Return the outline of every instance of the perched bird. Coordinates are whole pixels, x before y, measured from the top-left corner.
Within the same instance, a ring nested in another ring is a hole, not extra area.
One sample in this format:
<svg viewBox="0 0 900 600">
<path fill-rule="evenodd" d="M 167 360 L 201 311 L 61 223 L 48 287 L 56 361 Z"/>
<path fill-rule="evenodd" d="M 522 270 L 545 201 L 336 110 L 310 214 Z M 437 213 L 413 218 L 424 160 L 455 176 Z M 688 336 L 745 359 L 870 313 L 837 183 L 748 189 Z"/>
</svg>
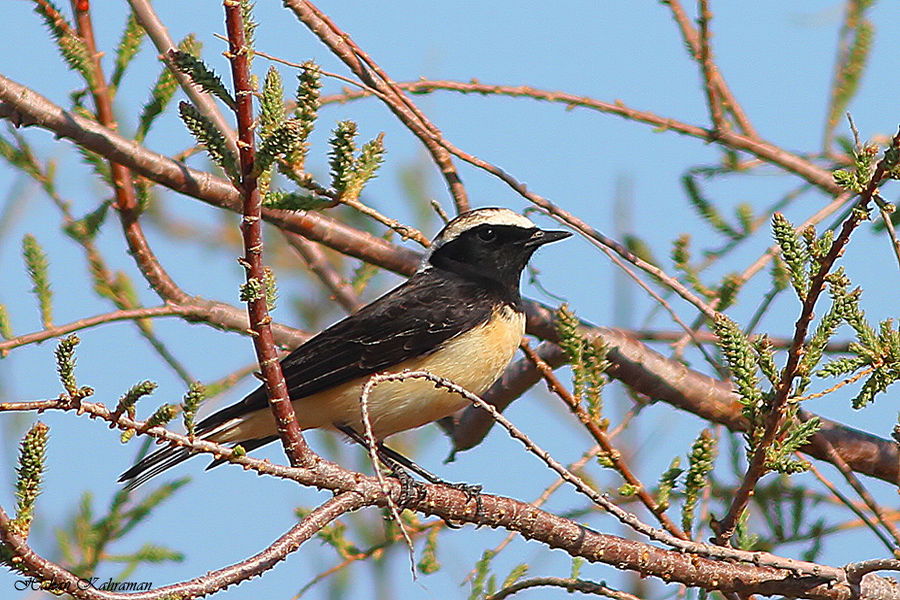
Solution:
<svg viewBox="0 0 900 600">
<path fill-rule="evenodd" d="M 525 320 L 519 286 L 522 271 L 535 250 L 542 245 L 571 236 L 568 232 L 542 230 L 527 218 L 505 208 L 483 208 L 459 214 L 439 233 L 417 272 L 404 283 L 305 342 L 280 362 L 300 428 L 326 428 L 340 431 L 363 443 L 360 395 L 368 377 L 376 373 L 424 370 L 450 380 L 479 396 L 498 379 L 514 355 L 524 333 Z M 466 399 L 422 379 L 379 383 L 367 398 L 370 421 L 380 454 L 392 469 L 399 463 L 435 482 L 434 476 L 380 443 L 388 436 L 444 418 L 469 404 Z M 248 452 L 278 439 L 265 388 L 261 386 L 241 401 L 212 414 L 197 424 L 197 436 L 213 442 L 239 444 Z M 120 480 L 132 488 L 192 456 L 191 449 L 168 446 L 150 454 L 121 475 Z M 225 461 L 217 459 L 210 467 Z"/>
</svg>

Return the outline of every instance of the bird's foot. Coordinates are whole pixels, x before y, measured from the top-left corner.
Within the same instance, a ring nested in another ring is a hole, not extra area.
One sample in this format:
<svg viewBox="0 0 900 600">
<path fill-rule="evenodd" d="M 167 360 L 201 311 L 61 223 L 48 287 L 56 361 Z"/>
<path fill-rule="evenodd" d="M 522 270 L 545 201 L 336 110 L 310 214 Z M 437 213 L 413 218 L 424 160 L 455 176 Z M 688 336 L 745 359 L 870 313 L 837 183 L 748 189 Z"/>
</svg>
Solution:
<svg viewBox="0 0 900 600">
<path fill-rule="evenodd" d="M 396 503 L 399 509 L 402 510 L 425 498 L 426 492 L 424 484 L 414 479 L 411 475 L 401 468 L 392 471 L 392 476 L 400 482 L 400 494 L 398 495 Z"/>
</svg>

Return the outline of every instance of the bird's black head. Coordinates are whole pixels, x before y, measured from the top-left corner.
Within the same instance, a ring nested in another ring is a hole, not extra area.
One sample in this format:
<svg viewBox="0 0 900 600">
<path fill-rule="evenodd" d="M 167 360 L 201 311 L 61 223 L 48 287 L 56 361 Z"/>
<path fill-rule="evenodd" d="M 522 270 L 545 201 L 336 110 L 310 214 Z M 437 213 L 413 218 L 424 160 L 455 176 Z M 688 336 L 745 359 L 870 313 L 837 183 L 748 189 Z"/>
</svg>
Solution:
<svg viewBox="0 0 900 600">
<path fill-rule="evenodd" d="M 521 273 L 534 251 L 542 245 L 569 237 L 569 232 L 541 230 L 527 218 L 505 208 L 483 208 L 462 213 L 450 222 L 435 239 L 425 265 L 452 272 L 470 280 L 475 280 L 490 287 L 512 292 L 517 297 Z"/>
</svg>

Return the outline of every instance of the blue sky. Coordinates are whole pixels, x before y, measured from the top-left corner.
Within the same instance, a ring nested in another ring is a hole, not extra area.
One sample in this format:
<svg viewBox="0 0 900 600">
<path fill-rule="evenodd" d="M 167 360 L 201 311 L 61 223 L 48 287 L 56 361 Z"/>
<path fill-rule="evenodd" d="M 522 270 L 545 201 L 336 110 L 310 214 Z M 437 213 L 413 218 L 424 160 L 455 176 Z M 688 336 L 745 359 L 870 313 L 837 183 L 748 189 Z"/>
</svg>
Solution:
<svg viewBox="0 0 900 600">
<path fill-rule="evenodd" d="M 688 58 L 667 9 L 658 2 L 610 1 L 547 3 L 501 1 L 493 2 L 323 2 L 319 5 L 396 80 L 443 79 L 530 86 L 590 96 L 702 125 L 708 121 L 696 65 Z M 717 147 L 607 115 L 524 100 L 439 93 L 414 99 L 455 145 L 498 165 L 605 233 L 616 234 L 617 211 L 663 260 L 679 232 L 691 231 L 698 249 L 721 243 L 691 210 L 678 180 L 687 168 L 720 160 Z M 725 77 L 763 137 L 794 151 L 819 149 L 842 5 L 838 2 L 713 2 L 715 54 Z M 161 584 L 192 577 L 256 552 L 291 526 L 294 506 L 320 503 L 326 496 L 285 482 L 255 478 L 229 466 L 205 474 L 198 458 L 172 475 L 194 475 L 194 481 L 115 549 L 125 553 L 145 541 L 158 541 L 188 554 L 185 563 L 141 569 L 133 578 Z M 58 324 L 110 309 L 89 290 L 80 251 L 59 234 L 56 211 L 39 191 L 19 181 L 13 171 L 0 165 L 0 202 L 9 203 L 15 185 L 31 197 L 0 243 L 1 302 L 8 305 L 17 334 L 40 327 L 19 254 L 19 242 L 26 231 L 36 234 L 50 256 Z M 42 417 L 52 428 L 47 484 L 37 511 L 48 524 L 62 522 L 83 490 L 91 490 L 100 506 L 115 492 L 117 474 L 129 465 L 138 444 L 118 445 L 116 433 L 83 418 L 49 414 Z M 573 240 L 544 249 L 535 260 L 544 287 L 566 298 L 582 317 L 599 324 L 640 324 L 653 303 L 645 294 L 631 290 L 626 322 L 614 322 L 614 296 L 626 294 L 608 261 L 583 241 Z M 127 323 L 83 332 L 78 375 L 109 405 L 134 382 L 147 377 L 161 383 L 154 401 L 178 401 L 184 387 Z M 366 192 L 370 203 L 401 220 L 413 214 L 402 202 L 401 170 L 423 162 L 422 147 L 376 99 L 323 108 L 310 159 L 313 173 L 327 173 L 324 140 L 335 121 L 358 120 L 362 139 L 385 131 L 387 162 Z M 430 428 L 413 435 L 422 444 L 416 459 L 451 480 L 479 481 L 490 491 L 531 500 L 555 478 L 499 431 L 449 466 L 440 464 L 449 446 Z M 12 43 L 1 73 L 63 104 L 78 81 L 63 69 L 29 1 L 18 0 L 5 6 L 0 35 Z M 896 5 L 884 1 L 872 11 L 877 33 L 872 61 L 851 109 L 862 136 L 893 133 L 898 123 L 894 41 L 900 31 Z M 504 534 L 468 528 L 443 536 L 439 552 L 444 570 L 411 583 L 402 550 L 390 559 L 392 590 L 409 598 L 441 598 L 468 595 L 459 583 L 483 547 L 493 546 Z M 175 246 L 150 225 L 147 232 L 164 265 L 187 291 L 235 303 L 241 272 L 230 254 L 193 245 Z M 197 378 L 211 381 L 253 360 L 247 339 L 166 319 L 155 327 Z M 629 436 L 642 476 L 652 482 L 675 454 L 683 454 L 703 423 L 662 404 L 649 408 Z M 867 289 L 865 306 L 872 320 L 894 315 L 900 280 L 885 238 L 865 228 L 844 259 L 853 281 Z M 258 2 L 258 49 L 295 61 L 315 59 L 327 70 L 345 73 L 343 66 L 277 2 Z M 512 406 L 510 417 L 565 462 L 576 459 L 588 442 L 543 390 L 536 389 Z M 222 594 L 221 598 L 289 598 L 314 574 L 338 561 L 332 550 L 313 541 L 269 574 Z M 14 401 L 57 395 L 51 344 L 17 350 L 0 363 L 0 397 Z M 193 31 L 205 43 L 204 56 L 225 75 L 224 45 L 212 35 L 224 31 L 220 2 L 156 2 L 160 15 L 176 40 Z M 79 215 L 94 208 L 103 194 L 68 144 L 36 130 L 26 135 L 45 156 L 58 159 L 61 187 Z M 709 186 L 710 195 L 727 207 L 747 201 L 759 210 L 798 183 L 772 168 L 751 176 L 730 177 Z M 847 409 L 849 393 L 832 395 L 808 408 L 884 436 L 897 416 L 888 396 L 873 408 L 856 414 Z M 128 132 L 158 70 L 155 53 L 147 43 L 123 85 L 116 107 Z M 458 166 L 474 205 L 504 205 L 521 211 L 527 204 L 500 181 L 464 164 Z M 516 543 L 496 561 L 500 578 L 518 562 L 532 561 L 534 574 L 568 574 L 567 557 L 534 544 Z M 126 14 L 123 3 L 94 3 L 99 42 L 111 54 Z M 171 153 L 191 142 L 171 109 L 146 141 L 152 149 Z M 196 202 L 170 193 L 165 203 L 177 216 L 201 227 L 218 222 L 219 215 Z M 763 231 L 712 272 L 716 275 L 745 268 L 771 242 Z M 121 235 L 111 220 L 98 239 L 114 267 L 139 277 L 122 249 Z M 784 296 L 762 326 L 773 334 L 789 334 L 797 304 Z M 740 322 L 749 317 L 769 284 L 763 275 L 749 285 L 731 315 Z M 822 560 L 834 564 L 862 558 L 843 540 L 872 541 L 856 533 L 834 538 Z M 373 566 L 357 565 L 351 572 L 353 597 L 391 597 L 371 586 Z M 792 205 L 788 215 L 798 222 L 822 206 L 825 197 L 810 192 Z M 429 169 L 428 193 L 449 208 L 449 199 L 436 170 Z M 584 577 L 622 581 L 616 570 L 600 565 L 585 568 Z M 0 475 L 0 503 L 13 507 L 10 469 Z M 616 183 L 629 180 L 633 197 L 618 208 L 613 202 Z M 52 530 L 34 531 L 36 549 L 49 553 L 54 548 Z M 562 493 L 548 505 L 553 511 L 582 505 L 572 493 Z M 20 431 L 31 419 L 4 417 L 3 436 Z M 366 293 L 369 300 L 398 280 L 385 276 Z M 620 529 L 601 514 L 588 522 L 606 532 Z M 312 290 L 292 282 L 283 295 L 301 297 Z M 274 316 L 302 327 L 288 306 Z M 225 400 L 235 401 L 255 384 L 247 381 Z M 627 401 L 611 394 L 611 412 L 619 414 Z M 143 284 L 139 295 L 148 306 L 159 302 Z M 893 500 L 891 489 L 871 484 L 877 495 Z M 527 283 L 527 296 L 554 301 Z M 2 573 L 0 589 L 9 589 L 14 576 Z M 312 589 L 307 598 L 325 597 L 325 585 Z M 275 446 L 260 455 L 282 460 Z M 689 307 L 675 304 L 685 318 L 694 319 Z M 616 486 L 614 476 L 599 474 L 599 481 Z M 661 315 L 651 325 L 672 328 Z M 328 441 L 314 434 L 312 443 L 322 448 Z M 673 590 L 655 586 L 654 598 Z M 370 513 L 365 527 L 380 526 Z M 259 75 L 269 64 L 257 58 Z M 343 85 L 326 82 L 327 93 Z"/>
</svg>

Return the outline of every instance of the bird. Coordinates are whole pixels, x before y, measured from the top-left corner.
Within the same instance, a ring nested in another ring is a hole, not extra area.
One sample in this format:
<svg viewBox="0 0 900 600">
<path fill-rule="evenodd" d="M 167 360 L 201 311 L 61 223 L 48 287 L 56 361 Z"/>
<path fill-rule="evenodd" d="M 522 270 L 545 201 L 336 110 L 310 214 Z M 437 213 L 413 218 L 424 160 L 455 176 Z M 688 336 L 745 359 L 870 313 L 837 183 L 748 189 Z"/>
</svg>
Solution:
<svg viewBox="0 0 900 600">
<path fill-rule="evenodd" d="M 520 345 L 525 328 L 524 306 L 520 292 L 520 276 L 534 252 L 543 245 L 570 237 L 569 231 L 543 230 L 526 217 L 507 208 L 489 207 L 465 211 L 449 221 L 434 239 L 416 272 L 405 282 L 304 342 L 280 362 L 300 429 L 322 428 L 342 432 L 354 441 L 366 445 L 360 407 L 361 390 L 373 374 L 427 371 L 459 385 L 480 396 L 500 377 Z M 383 444 L 386 437 L 448 417 L 469 404 L 468 400 L 425 379 L 382 382 L 372 388 L 368 400 L 369 419 L 381 460 L 401 479 L 398 463 L 433 482 L 447 483 Z M 196 424 L 198 438 L 223 444 L 241 445 L 248 452 L 279 439 L 263 385 L 238 402 L 214 413 Z M 169 445 L 144 457 L 118 478 L 131 489 L 191 457 L 192 449 Z M 220 457 L 207 466 L 211 468 L 228 460 Z"/>
</svg>

